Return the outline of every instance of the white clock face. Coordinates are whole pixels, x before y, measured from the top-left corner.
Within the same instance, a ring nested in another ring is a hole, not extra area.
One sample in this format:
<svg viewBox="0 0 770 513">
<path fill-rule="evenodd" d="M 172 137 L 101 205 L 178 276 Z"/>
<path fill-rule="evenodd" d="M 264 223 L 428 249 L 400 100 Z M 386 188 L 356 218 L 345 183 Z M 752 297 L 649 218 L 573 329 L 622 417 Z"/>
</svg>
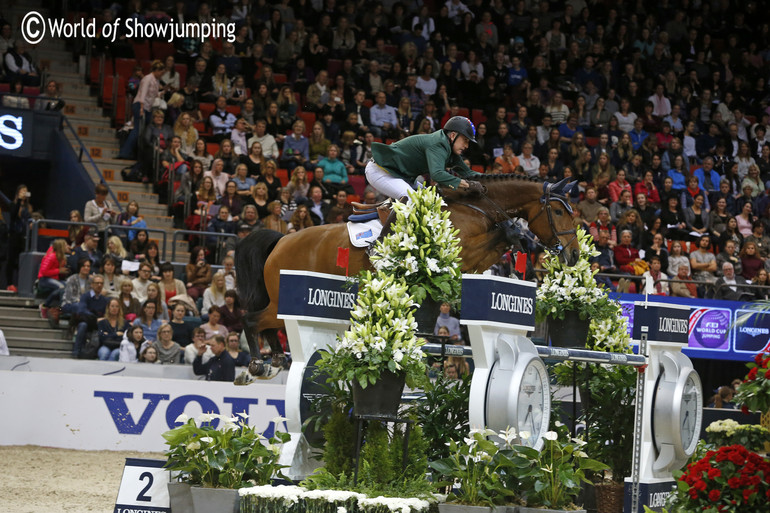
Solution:
<svg viewBox="0 0 770 513">
<path fill-rule="evenodd" d="M 517 420 L 519 432 L 527 431 L 531 435 L 526 439 L 522 439 L 522 444 L 532 447 L 536 446 L 543 433 L 544 427 L 548 420 L 543 418 L 548 399 L 548 378 L 546 369 L 540 360 L 532 360 L 525 369 L 518 396 Z"/>
<path fill-rule="evenodd" d="M 685 382 L 680 409 L 681 437 L 682 447 L 686 454 L 690 455 L 694 449 L 694 445 L 699 439 L 702 416 L 701 384 L 696 374 L 690 373 Z"/>
</svg>

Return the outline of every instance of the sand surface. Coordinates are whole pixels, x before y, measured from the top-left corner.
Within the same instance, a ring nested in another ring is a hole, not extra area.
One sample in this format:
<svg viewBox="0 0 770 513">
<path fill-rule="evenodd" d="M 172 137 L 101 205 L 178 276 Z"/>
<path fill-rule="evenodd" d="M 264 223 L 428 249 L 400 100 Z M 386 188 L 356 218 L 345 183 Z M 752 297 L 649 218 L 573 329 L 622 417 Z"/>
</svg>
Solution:
<svg viewBox="0 0 770 513">
<path fill-rule="evenodd" d="M 30 446 L 0 446 L 0 460 L 3 464 L 4 474 L 0 482 L 0 513 L 27 513 L 92 512 L 109 513 L 113 512 L 126 457 L 164 459 L 161 453 L 145 453 L 130 451 L 86 451 Z"/>
</svg>

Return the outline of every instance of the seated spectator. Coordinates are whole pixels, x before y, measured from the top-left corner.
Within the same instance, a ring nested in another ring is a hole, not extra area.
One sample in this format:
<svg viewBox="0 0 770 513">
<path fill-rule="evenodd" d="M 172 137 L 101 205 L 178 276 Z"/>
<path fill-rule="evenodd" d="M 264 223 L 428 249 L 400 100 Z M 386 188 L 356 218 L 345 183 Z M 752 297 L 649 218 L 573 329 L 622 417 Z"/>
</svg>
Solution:
<svg viewBox="0 0 770 513">
<path fill-rule="evenodd" d="M 634 268 L 632 264 L 639 259 L 639 250 L 632 246 L 632 232 L 629 230 L 624 230 L 620 236 L 620 242 L 613 249 L 615 261 L 620 270 L 631 274 L 635 274 Z"/>
<path fill-rule="evenodd" d="M 200 162 L 202 166 L 204 171 L 208 171 L 211 167 L 214 157 L 208 152 L 206 142 L 204 139 L 200 138 L 195 143 L 194 150 L 190 157 L 192 161 L 196 161 Z"/>
<path fill-rule="evenodd" d="M 649 263 L 653 257 L 657 257 L 661 264 L 660 271 L 666 273 L 668 269 L 668 252 L 665 246 L 665 241 L 661 233 L 657 232 L 652 235 L 650 244 L 644 248 L 645 250 L 645 255 L 644 259 Z"/>
<path fill-rule="evenodd" d="M 540 161 L 538 157 L 533 154 L 533 146 L 531 142 L 526 141 L 521 145 L 522 153 L 517 157 L 524 173 L 530 177 L 538 176 L 540 165 Z"/>
<path fill-rule="evenodd" d="M 326 219 L 327 224 L 346 222 L 349 217 L 353 212 L 353 208 L 351 204 L 347 203 L 347 194 L 345 190 L 339 190 L 335 196 L 335 202 L 328 211 Z"/>
<path fill-rule="evenodd" d="M 644 226 L 638 212 L 633 208 L 629 208 L 620 215 L 616 227 L 619 232 L 626 230 L 630 231 L 632 235 L 631 240 L 632 240 L 631 245 L 637 249 L 642 249 L 642 238 L 644 231 Z"/>
<path fill-rule="evenodd" d="M 620 192 L 619 200 L 617 202 L 613 202 L 610 206 L 610 216 L 613 222 L 617 223 L 625 212 L 633 207 L 630 188 L 629 189 L 625 189 Z"/>
<path fill-rule="evenodd" d="M 202 363 L 206 363 L 213 355 L 210 348 L 206 343 L 206 334 L 204 329 L 197 327 L 192 330 L 192 343 L 188 345 L 184 348 L 184 363 L 187 364 L 192 365 L 197 355 L 200 348 L 204 348 L 204 353 L 202 357 Z"/>
<path fill-rule="evenodd" d="M 213 305 L 206 311 L 208 314 L 208 321 L 200 326 L 205 331 L 205 338 L 208 344 L 212 338 L 218 335 L 224 337 L 228 332 L 227 328 L 222 324 L 220 323 L 221 319 L 221 314 L 218 306 Z"/>
<path fill-rule="evenodd" d="M 186 289 L 184 283 L 174 277 L 174 268 L 172 264 L 167 261 L 160 266 L 161 279 L 158 283 L 158 285 L 163 303 L 168 304 L 168 301 L 174 296 L 182 294 L 186 294 Z"/>
<path fill-rule="evenodd" d="M 72 353 L 74 357 L 81 358 L 85 357 L 92 358 L 96 356 L 82 353 L 86 346 L 86 338 L 89 333 L 97 329 L 97 319 L 104 316 L 107 305 L 107 299 L 102 293 L 104 282 L 102 275 L 93 274 L 90 279 L 91 290 L 81 295 L 76 311 L 71 321 L 72 325 L 76 326 L 76 333 L 75 342 Z"/>
<path fill-rule="evenodd" d="M 752 280 L 756 275 L 758 271 L 764 267 L 764 260 L 760 258 L 756 243 L 752 241 L 746 240 L 743 245 L 739 254 L 742 270 L 741 276 L 747 280 Z"/>
<path fill-rule="evenodd" d="M 205 375 L 207 381 L 221 381 L 232 382 L 235 378 L 235 362 L 226 349 L 224 335 L 217 335 L 205 345 L 198 348 L 198 352 L 193 363 L 193 370 L 196 375 Z M 209 345 L 213 356 L 204 364 L 202 359 Z"/>
<path fill-rule="evenodd" d="M 157 347 L 153 342 L 147 345 L 140 351 L 139 362 L 142 363 L 158 364 L 159 362 L 158 358 L 159 358 Z"/>
<path fill-rule="evenodd" d="M 221 323 L 231 332 L 235 332 L 240 333 L 243 329 L 243 312 L 240 306 L 238 296 L 235 290 L 227 290 L 225 293 L 225 298 L 224 305 L 219 306 L 219 311 L 221 315 Z"/>
<path fill-rule="evenodd" d="M 759 288 L 753 289 L 753 300 L 764 301 L 770 300 L 770 278 L 767 270 L 763 268 L 758 271 L 751 283 L 754 285 L 760 285 L 766 288 Z"/>
<path fill-rule="evenodd" d="M 266 229 L 273 230 L 284 234 L 288 234 L 288 226 L 286 222 L 283 218 L 282 205 L 280 201 L 276 200 L 268 203 L 267 210 L 271 213 L 261 221 Z"/>
<path fill-rule="evenodd" d="M 141 311 L 141 304 L 133 295 L 133 283 L 131 279 L 125 276 L 120 283 L 118 298 L 120 302 L 121 316 L 129 322 L 133 321 Z"/>
<path fill-rule="evenodd" d="M 293 213 L 287 226 L 287 232 L 292 233 L 309 227 L 314 226 L 312 219 L 310 218 L 307 206 L 303 204 L 304 205 L 299 205 Z"/>
<path fill-rule="evenodd" d="M 722 265 L 727 262 L 732 264 L 735 274 L 740 275 L 742 274 L 742 265 L 736 242 L 730 239 L 727 239 L 722 246 L 722 250 L 716 257 L 718 270 L 721 276 Z"/>
<path fill-rule="evenodd" d="M 589 232 L 594 239 L 595 240 L 599 240 L 599 235 L 602 231 L 606 231 L 608 234 L 608 242 L 611 248 L 614 247 L 617 242 L 617 236 L 616 229 L 611 220 L 609 209 L 605 207 L 601 207 L 598 211 L 597 220 L 590 225 Z"/>
<path fill-rule="evenodd" d="M 756 246 L 759 258 L 767 259 L 770 254 L 770 238 L 765 233 L 765 224 L 760 220 L 756 220 L 752 225 L 752 234 L 744 239 L 744 243 L 749 242 L 753 242 Z"/>
<path fill-rule="evenodd" d="M 183 356 L 183 351 L 180 345 L 173 340 L 173 329 L 167 322 L 159 328 L 157 333 L 158 339 L 156 345 L 158 353 L 158 361 L 162 364 L 177 364 L 181 363 Z"/>
<path fill-rule="evenodd" d="M 730 386 L 723 386 L 718 389 L 716 394 L 711 398 L 707 408 L 730 409 L 736 409 L 736 405 L 732 402 L 734 394 L 734 389 Z"/>
<path fill-rule="evenodd" d="M 108 238 L 107 244 L 106 253 L 102 260 L 102 266 L 108 258 L 112 260 L 113 274 L 115 267 L 122 268 L 122 262 L 127 259 L 130 259 L 130 255 L 126 249 L 125 249 L 121 240 L 118 236 L 114 235 Z"/>
<path fill-rule="evenodd" d="M 651 282 L 645 281 L 645 294 L 660 295 L 669 296 L 669 282 L 660 280 L 667 280 L 668 276 L 661 271 L 661 259 L 656 255 L 652 255 L 649 260 L 651 269 L 643 274 L 643 278 L 651 277 Z"/>
<path fill-rule="evenodd" d="M 589 185 L 585 191 L 585 198 L 577 205 L 583 215 L 583 219 L 589 224 L 595 222 L 598 216 L 598 210 L 603 206 L 597 200 L 597 193 L 595 187 Z"/>
<path fill-rule="evenodd" d="M 147 288 L 151 282 L 150 279 L 152 271 L 152 267 L 145 259 L 140 265 L 137 278 L 133 279 L 132 282 L 133 287 L 132 296 L 141 303 L 147 300 Z"/>
<path fill-rule="evenodd" d="M 226 110 L 227 101 L 225 96 L 221 95 L 216 98 L 215 109 L 209 117 L 208 122 L 212 129 L 213 135 L 212 140 L 215 142 L 219 142 L 226 138 L 231 132 L 235 126 L 237 119 L 234 114 L 231 113 Z"/>
<path fill-rule="evenodd" d="M 203 298 L 203 302 L 202 311 L 208 311 L 213 306 L 223 306 L 225 303 L 225 298 L 226 288 L 224 272 L 218 271 L 213 277 L 211 281 L 211 286 L 204 291 Z"/>
<path fill-rule="evenodd" d="M 205 290 L 209 285 L 211 281 L 211 266 L 206 260 L 206 253 L 204 248 L 200 246 L 196 246 L 191 253 L 190 258 L 190 262 L 186 265 L 187 289 L 187 293 L 194 301 L 202 297 Z"/>
<path fill-rule="evenodd" d="M 699 187 L 697 177 L 691 175 L 687 179 L 687 187 L 681 192 L 680 204 L 683 210 L 693 205 L 694 200 L 696 196 L 703 196 L 703 203 L 702 207 L 707 211 L 711 210 L 705 191 Z"/>
<path fill-rule="evenodd" d="M 40 86 L 40 77 L 36 66 L 27 50 L 27 46 L 22 40 L 16 42 L 15 46 L 9 47 L 4 56 L 4 64 L 10 81 L 21 81 L 24 86 Z M 29 104 L 25 107 L 29 109 Z"/>
<path fill-rule="evenodd" d="M 48 80 L 45 90 L 36 99 L 34 109 L 38 111 L 60 111 L 65 106 L 65 101 L 61 99 L 59 87 L 55 80 Z"/>
<path fill-rule="evenodd" d="M 672 179 L 672 189 L 676 191 L 682 191 L 688 186 L 686 181 L 689 174 L 684 156 L 680 155 L 675 155 L 672 167 L 667 173 L 668 177 Z"/>
<path fill-rule="evenodd" d="M 124 336 L 120 344 L 118 361 L 126 363 L 136 363 L 142 347 L 146 347 L 147 341 L 144 337 L 143 328 L 138 325 L 131 326 L 129 325 L 124 333 Z"/>
<path fill-rule="evenodd" d="M 461 335 L 459 320 L 455 317 L 451 316 L 451 304 L 447 302 L 443 302 L 440 306 L 440 313 L 436 321 L 434 328 L 434 334 L 438 335 L 441 328 L 445 328 L 448 330 L 448 334 L 453 342 L 456 341 L 462 340 L 462 333 Z"/>
<path fill-rule="evenodd" d="M 679 198 L 675 194 L 668 197 L 666 204 L 661 211 L 660 216 L 662 224 L 663 233 L 667 239 L 680 240 L 686 240 L 688 236 L 687 226 L 683 212 L 679 209 Z"/>
<path fill-rule="evenodd" d="M 495 163 L 500 165 L 503 174 L 513 174 L 519 165 L 519 159 L 515 156 L 512 143 L 506 143 L 503 148 L 503 154 L 495 159 Z"/>
<path fill-rule="evenodd" d="M 167 323 L 170 319 L 168 307 L 163 297 L 161 296 L 160 289 L 157 283 L 153 282 L 147 286 L 147 300 L 156 304 L 156 312 L 158 312 L 158 318 Z"/>
<path fill-rule="evenodd" d="M 718 172 L 714 168 L 714 159 L 708 156 L 703 159 L 702 166 L 695 170 L 693 174 L 698 180 L 698 184 L 700 188 L 710 193 L 718 190 L 721 178 Z"/>
<path fill-rule="evenodd" d="M 309 144 L 308 140 L 303 134 L 305 127 L 303 120 L 296 120 L 292 127 L 292 133 L 284 139 L 284 144 L 283 153 L 280 160 L 281 166 L 291 171 L 299 165 L 305 165 L 309 160 Z"/>
<path fill-rule="evenodd" d="M 91 264 L 91 270 L 94 272 L 100 267 L 103 256 L 102 252 L 98 248 L 99 241 L 100 239 L 98 233 L 93 233 L 89 232 L 84 235 L 84 242 L 79 246 L 75 247 L 68 259 L 68 266 L 71 268 L 75 268 L 78 261 L 82 259 L 88 259 Z"/>
<path fill-rule="evenodd" d="M 47 319 L 49 310 L 54 304 L 60 301 L 65 289 L 65 285 L 63 281 L 70 271 L 66 264 L 67 246 L 67 241 L 63 239 L 56 239 L 48 249 L 41 262 L 38 274 L 38 289 L 39 293 L 46 294 L 46 300 L 40 306 L 40 311 L 42 319 Z M 58 311 L 56 317 L 52 316 L 52 322 L 58 322 Z"/>
<path fill-rule="evenodd" d="M 187 307 L 181 302 L 179 303 L 175 303 L 172 308 L 172 317 L 169 323 L 173 331 L 172 339 L 177 342 L 183 348 L 192 343 L 193 330 L 198 324 L 184 319 L 187 313 Z"/>
<path fill-rule="evenodd" d="M 240 333 L 233 331 L 228 334 L 226 339 L 227 345 L 227 351 L 234 361 L 236 367 L 248 367 L 251 361 L 251 357 L 248 351 L 240 350 Z"/>
<path fill-rule="evenodd" d="M 395 108 L 386 104 L 386 96 L 384 92 L 380 92 L 375 95 L 376 103 L 370 110 L 370 118 L 371 120 L 370 129 L 374 136 L 378 138 L 397 138 L 399 128 L 397 112 Z"/>
<path fill-rule="evenodd" d="M 130 325 L 120 314 L 120 301 L 116 298 L 109 299 L 103 319 L 98 320 L 97 327 L 100 346 L 97 353 L 99 360 L 103 360 L 118 361 L 120 354 L 120 347 L 123 340 L 124 336 Z"/>
<path fill-rule="evenodd" d="M 698 240 L 704 235 L 708 235 L 708 212 L 707 208 L 704 204 L 705 198 L 704 194 L 697 194 L 694 198 L 693 203 L 684 210 L 685 223 L 689 232 L 689 236 L 691 240 Z"/>
<path fill-rule="evenodd" d="M 158 330 L 165 322 L 158 318 L 157 308 L 154 302 L 147 300 L 145 300 L 142 305 L 141 313 L 137 317 L 132 324 L 136 326 L 142 326 L 146 339 L 151 342 L 156 342 Z"/>
<path fill-rule="evenodd" d="M 698 244 L 698 249 L 690 254 L 690 266 L 693 270 L 693 279 L 700 282 L 711 284 L 716 281 L 716 274 L 717 268 L 715 255 L 710 250 L 710 238 L 707 234 L 700 237 Z"/>
<path fill-rule="evenodd" d="M 618 202 L 620 199 L 621 192 L 625 190 L 631 192 L 632 190 L 631 184 L 626 180 L 626 172 L 622 169 L 618 170 L 616 175 L 616 179 L 612 181 L 608 184 L 608 188 L 611 202 Z"/>
<path fill-rule="evenodd" d="M 742 204 L 739 214 L 735 216 L 738 230 L 742 237 L 746 238 L 753 234 L 752 227 L 757 218 L 753 214 L 753 205 L 750 200 Z"/>
<path fill-rule="evenodd" d="M 732 263 L 728 262 L 724 262 L 721 269 L 722 273 L 722 277 L 715 282 L 714 293 L 713 299 L 717 299 L 737 301 L 749 300 L 753 299 L 753 294 L 740 286 L 748 283 L 742 276 L 736 275 Z"/>
<path fill-rule="evenodd" d="M 66 315 L 73 315 L 77 313 L 80 298 L 90 289 L 89 277 L 91 269 L 91 261 L 85 258 L 81 258 L 77 263 L 76 269 L 77 273 L 68 277 L 65 283 L 61 306 L 61 312 Z"/>
<path fill-rule="evenodd" d="M 672 282 L 670 288 L 671 292 L 671 296 L 678 297 L 698 298 L 697 285 L 692 280 L 689 274 L 690 268 L 689 263 L 684 263 L 678 267 L 678 272 L 676 276 L 676 280 L 687 280 L 687 283 L 676 282 Z"/>
<path fill-rule="evenodd" d="M 188 155 L 183 153 L 181 149 L 182 139 L 178 136 L 173 136 L 169 145 L 166 150 L 160 157 L 162 166 L 169 174 L 169 179 L 174 181 L 189 172 L 189 162 L 192 158 Z"/>
</svg>

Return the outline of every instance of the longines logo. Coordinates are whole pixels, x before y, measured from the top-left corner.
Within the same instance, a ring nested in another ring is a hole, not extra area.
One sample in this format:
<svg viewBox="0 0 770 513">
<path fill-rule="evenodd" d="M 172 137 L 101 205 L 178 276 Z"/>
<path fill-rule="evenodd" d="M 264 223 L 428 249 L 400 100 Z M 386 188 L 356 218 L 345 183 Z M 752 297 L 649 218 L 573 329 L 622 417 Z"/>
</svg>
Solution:
<svg viewBox="0 0 770 513">
<path fill-rule="evenodd" d="M 770 334 L 770 329 L 766 328 L 756 327 L 741 327 L 738 332 L 747 334 L 751 336 L 766 335 Z"/>
</svg>

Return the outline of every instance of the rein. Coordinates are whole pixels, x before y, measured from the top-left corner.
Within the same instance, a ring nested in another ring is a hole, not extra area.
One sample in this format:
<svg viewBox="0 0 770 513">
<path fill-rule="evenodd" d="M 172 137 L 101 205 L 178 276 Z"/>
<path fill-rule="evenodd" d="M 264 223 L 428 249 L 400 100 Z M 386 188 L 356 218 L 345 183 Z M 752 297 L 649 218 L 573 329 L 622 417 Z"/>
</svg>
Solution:
<svg viewBox="0 0 770 513">
<path fill-rule="evenodd" d="M 544 183 L 544 193 L 540 200 L 542 205 L 540 211 L 528 222 L 531 223 L 545 212 L 553 235 L 556 240 L 556 244 L 549 246 L 540 241 L 530 230 L 521 228 L 510 215 L 484 192 L 480 192 L 481 197 L 491 204 L 494 210 L 503 216 L 504 221 L 498 221 L 488 212 L 477 206 L 462 201 L 450 200 L 456 204 L 467 207 L 483 215 L 498 229 L 505 231 L 508 237 L 524 238 L 531 243 L 557 256 L 563 252 L 565 247 L 570 245 L 577 235 L 575 229 L 559 232 L 556 228 L 553 220 L 551 202 L 553 200 L 558 201 L 564 205 L 568 212 L 573 212 L 565 196 L 551 194 L 551 184 Z M 566 245 L 562 245 L 558 237 L 570 234 L 574 235 Z"/>
</svg>

